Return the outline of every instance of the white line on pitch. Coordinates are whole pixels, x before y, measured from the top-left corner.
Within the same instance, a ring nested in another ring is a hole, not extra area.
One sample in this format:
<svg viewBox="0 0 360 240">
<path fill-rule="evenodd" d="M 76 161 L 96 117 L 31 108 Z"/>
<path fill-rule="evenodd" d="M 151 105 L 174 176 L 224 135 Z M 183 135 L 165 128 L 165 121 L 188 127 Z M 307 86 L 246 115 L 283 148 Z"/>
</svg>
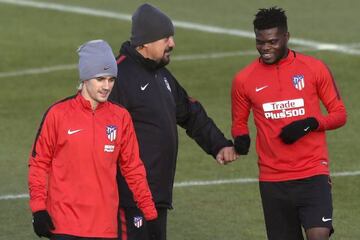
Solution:
<svg viewBox="0 0 360 240">
<path fill-rule="evenodd" d="M 48 67 L 35 68 L 31 69 L 20 70 L 16 71 L 8 72 L 0 72 L 0 78 L 11 77 L 29 75 L 42 74 L 57 71 L 70 70 L 78 68 L 76 64 L 70 64 L 68 65 L 60 65 Z"/>
<path fill-rule="evenodd" d="M 14 194 L 4 195 L 0 196 L 0 200 L 7 200 L 18 199 L 29 198 L 29 195 L 24 193 L 22 194 Z"/>
<path fill-rule="evenodd" d="M 36 68 L 6 72 L 0 72 L 0 78 L 20 76 L 29 75 L 41 74 L 53 72 L 55 71 L 72 70 L 77 68 L 77 64 L 69 64 L 67 65 L 61 65 L 46 67 Z M 174 61 L 188 61 L 192 60 L 211 59 L 240 56 L 252 55 L 256 55 L 258 53 L 255 51 L 235 51 L 237 52 L 233 52 L 213 53 L 207 54 L 185 55 L 181 55 L 172 57 L 173 62 Z"/>
<path fill-rule="evenodd" d="M 238 179 L 230 179 L 222 180 L 202 181 L 191 181 L 176 183 L 174 185 L 175 187 L 179 187 L 198 186 L 202 186 L 215 185 L 226 184 L 243 183 L 241 184 L 248 183 L 253 183 L 258 182 L 258 178 L 240 178 Z M 360 171 L 355 171 L 353 172 L 340 172 L 331 174 L 332 177 L 337 177 L 352 176 L 356 176 L 360 175 Z"/>
<path fill-rule="evenodd" d="M 344 44 L 344 46 L 351 48 L 359 48 L 360 47 L 360 43 L 358 42 L 359 43 L 354 43 Z"/>
<path fill-rule="evenodd" d="M 60 4 L 33 1 L 15 0 L 0 0 L 0 3 L 5 3 L 17 5 L 37 8 L 54 10 L 64 12 L 69 12 L 79 14 L 95 16 L 104 17 L 126 21 L 131 21 L 131 15 L 108 11 L 104 10 L 100 10 L 94 9 L 78 6 L 72 6 Z M 230 29 L 214 26 L 201 24 L 190 22 L 174 20 L 173 22 L 176 27 L 187 29 L 194 30 L 211 33 L 224 34 L 243 37 L 248 38 L 254 38 L 254 33 L 250 31 L 247 31 L 239 29 Z M 338 52 L 355 55 L 360 55 L 360 50 L 347 47 L 347 46 L 337 44 L 329 43 L 324 43 L 316 41 L 297 38 L 291 38 L 290 41 L 291 43 L 315 48 L 321 50 L 326 50 Z"/>
<path fill-rule="evenodd" d="M 234 184 L 238 183 L 239 184 L 256 183 L 259 182 L 257 178 L 240 178 L 236 179 L 226 179 L 207 181 L 187 181 L 175 183 L 174 188 L 183 187 L 204 186 L 216 185 L 229 184 Z M 30 197 L 25 193 L 21 193 L 23 194 L 18 194 L 0 195 L 0 200 L 6 200 L 21 199 Z M 356 176 L 360 175 L 360 171 L 349 171 L 345 172 L 339 172 L 331 174 L 332 177 L 339 177 Z"/>
<path fill-rule="evenodd" d="M 201 54 L 185 55 L 173 56 L 172 59 L 174 61 L 191 61 L 195 60 L 216 59 L 229 57 L 257 55 L 258 53 L 255 51 L 235 51 L 233 52 L 229 52 L 211 53 Z M 27 69 L 8 72 L 0 72 L 0 78 L 32 75 L 49 73 L 57 71 L 72 70 L 77 68 L 77 64 L 65 64 L 61 65 L 46 67 Z M 298 48 L 295 50 L 304 51 L 310 51 L 315 49 L 309 48 Z"/>
<path fill-rule="evenodd" d="M 242 184 L 249 183 L 253 183 L 258 182 L 258 179 L 256 178 L 240 178 L 238 179 L 226 179 L 207 181 L 188 181 L 176 183 L 175 182 L 174 187 L 180 187 L 199 186 L 220 185 L 223 184 L 231 184 L 238 183 Z"/>
</svg>

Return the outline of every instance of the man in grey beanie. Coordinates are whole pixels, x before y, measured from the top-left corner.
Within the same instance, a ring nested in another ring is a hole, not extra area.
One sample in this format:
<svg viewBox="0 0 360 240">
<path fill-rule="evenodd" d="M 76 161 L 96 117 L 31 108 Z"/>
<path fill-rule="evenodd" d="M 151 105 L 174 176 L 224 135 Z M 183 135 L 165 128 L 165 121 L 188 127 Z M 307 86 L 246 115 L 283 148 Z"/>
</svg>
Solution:
<svg viewBox="0 0 360 240">
<path fill-rule="evenodd" d="M 123 240 L 166 240 L 167 210 L 172 208 L 172 195 L 178 148 L 178 141 L 177 124 L 185 129 L 188 136 L 194 139 L 206 153 L 211 154 L 221 165 L 235 160 L 237 156 L 232 146 L 232 142 L 226 139 L 223 134 L 209 117 L 199 101 L 191 98 L 165 66 L 170 62 L 170 53 L 175 48 L 174 33 L 174 27 L 170 18 L 159 9 L 149 4 L 143 4 L 137 8 L 132 17 L 132 25 L 130 41 L 123 42 L 117 61 L 118 67 L 118 79 L 109 97 L 110 100 L 120 103 L 131 113 L 140 147 L 140 156 L 146 168 L 148 181 L 156 206 L 159 216 L 156 221 L 148 222 L 143 219 L 143 215 L 134 202 L 133 197 L 123 176 L 119 175 L 120 211 L 121 227 L 122 231 L 119 238 Z"/>
<path fill-rule="evenodd" d="M 93 40 L 84 44 L 78 49 L 79 59 L 79 75 L 81 83 L 79 92 L 74 96 L 66 98 L 53 104 L 44 115 L 43 120 L 38 130 L 29 160 L 29 179 L 30 205 L 33 215 L 33 227 L 36 235 L 54 240 L 97 239 L 117 239 L 118 233 L 118 226 L 117 222 L 119 198 L 116 177 L 117 169 L 120 169 L 135 196 L 135 200 L 144 215 L 146 220 L 150 222 L 157 218 L 157 213 L 147 181 L 145 169 L 139 157 L 139 152 L 137 140 L 130 116 L 126 109 L 107 101 L 108 97 L 116 79 L 117 69 L 115 58 L 109 45 L 104 40 Z"/>
<path fill-rule="evenodd" d="M 77 51 L 79 56 L 79 62 L 78 66 L 79 74 L 80 81 L 84 81 L 86 80 L 103 76 L 110 76 L 116 78 L 117 74 L 117 66 L 111 48 L 108 43 L 102 40 L 92 40 L 80 46 Z"/>
</svg>

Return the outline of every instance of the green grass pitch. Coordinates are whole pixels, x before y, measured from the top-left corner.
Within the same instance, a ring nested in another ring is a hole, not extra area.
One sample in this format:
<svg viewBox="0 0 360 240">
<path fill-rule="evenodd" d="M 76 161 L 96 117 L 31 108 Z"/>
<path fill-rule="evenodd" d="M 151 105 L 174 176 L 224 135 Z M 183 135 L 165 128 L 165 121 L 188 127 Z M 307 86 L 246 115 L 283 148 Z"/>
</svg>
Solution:
<svg viewBox="0 0 360 240">
<path fill-rule="evenodd" d="M 234 74 L 256 57 L 254 39 L 223 33 L 200 31 L 204 25 L 227 29 L 235 29 L 251 33 L 253 16 L 258 8 L 277 5 L 287 10 L 289 30 L 293 39 L 308 40 L 304 43 L 294 42 L 291 47 L 322 59 L 330 66 L 348 110 L 348 122 L 344 128 L 327 133 L 332 173 L 352 172 L 352 176 L 333 176 L 333 185 L 335 240 L 354 240 L 360 237 L 360 186 L 359 136 L 360 100 L 360 29 L 357 23 L 360 2 L 355 0 L 338 1 L 334 0 L 305 1 L 275 0 L 239 1 L 235 0 L 219 1 L 200 0 L 164 1 L 148 0 L 159 7 L 178 23 L 186 22 L 201 25 L 199 30 L 177 27 L 175 36 L 176 46 L 169 68 L 190 95 L 202 102 L 208 113 L 229 138 L 230 136 L 230 86 Z M 43 114 L 49 105 L 57 100 L 75 93 L 77 85 L 76 48 L 85 41 L 92 39 L 106 39 L 116 53 L 123 41 L 129 38 L 130 22 L 111 16 L 107 17 L 76 13 L 76 7 L 121 14 L 130 15 L 142 1 L 98 0 L 78 0 L 36 1 L 44 4 L 42 8 L 6 3 L 0 0 L 0 81 L 1 85 L 0 104 L 0 240 L 38 239 L 32 229 L 28 198 L 3 199 L 7 196 L 27 193 L 27 162 L 30 149 Z M 234 240 L 263 240 L 266 236 L 257 182 L 244 183 L 214 184 L 200 186 L 174 187 L 174 210 L 169 212 L 168 240 Z M 257 159 L 253 145 L 250 154 L 227 166 L 220 166 L 180 130 L 180 142 L 176 182 L 228 180 L 257 177 Z M 63 6 L 62 10 L 47 9 L 55 4 Z M 329 48 L 324 50 L 316 49 L 317 44 Z M 256 134 L 252 125 L 253 144 Z"/>
</svg>

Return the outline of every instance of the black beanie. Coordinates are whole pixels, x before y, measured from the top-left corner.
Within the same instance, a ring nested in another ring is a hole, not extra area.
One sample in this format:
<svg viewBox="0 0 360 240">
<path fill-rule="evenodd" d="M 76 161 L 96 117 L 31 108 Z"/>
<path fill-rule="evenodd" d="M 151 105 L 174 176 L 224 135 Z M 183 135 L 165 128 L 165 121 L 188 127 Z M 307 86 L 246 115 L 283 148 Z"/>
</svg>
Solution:
<svg viewBox="0 0 360 240">
<path fill-rule="evenodd" d="M 148 43 L 156 41 L 174 35 L 174 27 L 172 22 L 170 18 L 158 9 L 146 3 L 140 6 L 134 13 L 132 17 L 132 25 L 131 36 L 130 41 L 132 46 L 139 46 Z"/>
</svg>

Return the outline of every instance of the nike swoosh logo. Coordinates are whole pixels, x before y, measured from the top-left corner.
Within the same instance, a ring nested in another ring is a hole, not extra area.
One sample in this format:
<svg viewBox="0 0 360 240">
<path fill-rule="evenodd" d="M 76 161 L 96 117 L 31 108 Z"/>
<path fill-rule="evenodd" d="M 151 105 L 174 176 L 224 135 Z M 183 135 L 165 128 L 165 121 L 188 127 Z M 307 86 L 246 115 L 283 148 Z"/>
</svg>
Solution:
<svg viewBox="0 0 360 240">
<path fill-rule="evenodd" d="M 308 127 L 304 128 L 305 133 L 306 132 L 310 129 L 309 125 Z"/>
<path fill-rule="evenodd" d="M 69 134 L 67 135 L 71 135 L 81 131 L 83 129 L 73 130 L 73 132 L 70 128 L 67 133 Z"/>
<path fill-rule="evenodd" d="M 141 86 L 141 90 L 144 91 L 147 87 L 149 84 L 150 83 L 145 84 L 147 85 Z"/>
<path fill-rule="evenodd" d="M 256 87 L 255 91 L 258 92 L 268 87 L 267 85 L 259 88 Z"/>
<path fill-rule="evenodd" d="M 322 217 L 322 221 L 325 222 L 331 221 L 333 219 L 329 218 Z"/>
<path fill-rule="evenodd" d="M 106 70 L 110 69 L 110 67 L 104 67 L 104 70 Z"/>
</svg>

